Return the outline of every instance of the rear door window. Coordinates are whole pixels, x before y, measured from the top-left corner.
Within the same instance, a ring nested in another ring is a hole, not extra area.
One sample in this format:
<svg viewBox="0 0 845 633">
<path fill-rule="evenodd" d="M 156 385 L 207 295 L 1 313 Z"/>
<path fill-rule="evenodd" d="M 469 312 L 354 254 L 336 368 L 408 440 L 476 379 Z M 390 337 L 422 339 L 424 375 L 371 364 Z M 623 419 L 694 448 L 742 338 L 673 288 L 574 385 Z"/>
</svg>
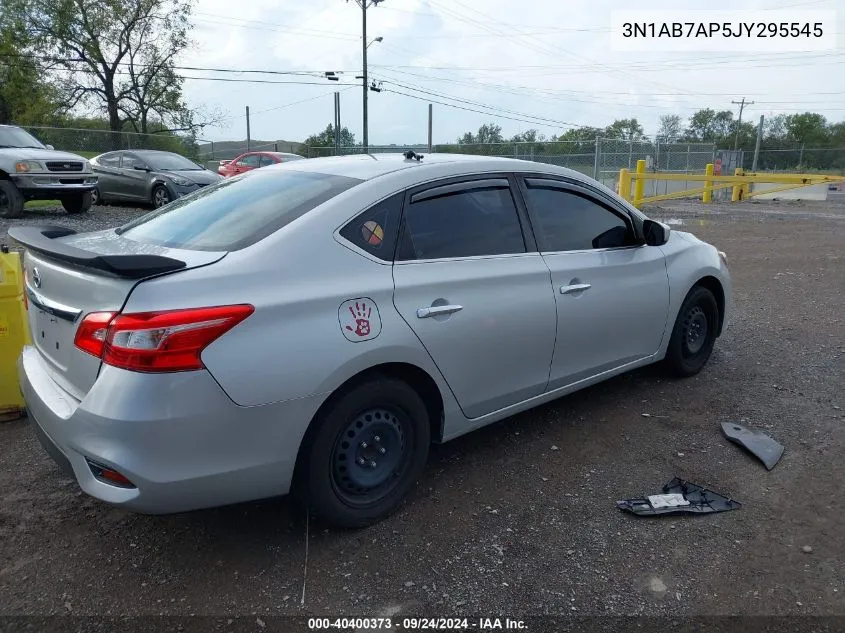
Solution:
<svg viewBox="0 0 845 633">
<path fill-rule="evenodd" d="M 255 243 L 332 198 L 358 184 L 362 180 L 341 176 L 293 171 L 257 170 L 244 176 L 222 180 L 139 218 L 119 228 L 118 232 L 135 241 L 168 247 L 196 250 L 223 251 L 237 250 Z"/>
<path fill-rule="evenodd" d="M 271 165 L 276 164 L 276 161 L 272 160 L 274 159 L 269 156 L 263 155 L 260 156 L 260 161 L 259 166 L 262 167 Z"/>
<path fill-rule="evenodd" d="M 402 260 L 452 258 L 522 253 L 527 251 L 516 207 L 506 179 L 494 179 L 476 183 L 470 182 L 435 188 L 432 193 L 443 191 L 443 195 L 435 195 L 414 201 L 414 196 L 405 212 L 404 229 L 397 259 Z"/>
</svg>

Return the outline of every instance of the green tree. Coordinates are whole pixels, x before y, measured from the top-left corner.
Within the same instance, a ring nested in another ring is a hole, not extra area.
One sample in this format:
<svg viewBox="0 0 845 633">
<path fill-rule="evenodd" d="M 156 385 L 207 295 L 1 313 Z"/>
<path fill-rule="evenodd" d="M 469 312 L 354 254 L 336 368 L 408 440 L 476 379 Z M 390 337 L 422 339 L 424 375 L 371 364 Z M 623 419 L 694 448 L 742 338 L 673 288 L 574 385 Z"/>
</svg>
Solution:
<svg viewBox="0 0 845 633">
<path fill-rule="evenodd" d="M 553 138 L 554 141 L 569 141 L 590 142 L 594 142 L 597 137 L 604 137 L 604 129 L 595 127 L 583 126 L 584 127 L 572 128 Z"/>
<path fill-rule="evenodd" d="M 635 117 L 630 119 L 620 119 L 616 120 L 604 130 L 605 138 L 614 139 L 620 139 L 630 141 L 637 141 L 642 139 L 644 135 L 644 129 Z"/>
<path fill-rule="evenodd" d="M 787 138 L 803 144 L 812 145 L 810 144 L 820 145 L 824 144 L 828 139 L 828 127 L 826 119 L 823 115 L 816 113 L 805 112 L 807 113 L 791 115 L 787 117 L 786 124 Z"/>
<path fill-rule="evenodd" d="M 711 142 L 724 144 L 731 134 L 733 123 L 733 114 L 730 110 L 718 111 L 708 108 L 697 111 L 690 117 L 684 140 L 695 142 Z"/>
<path fill-rule="evenodd" d="M 308 155 L 318 148 L 334 148 L 335 142 L 335 129 L 333 124 L 328 124 L 326 128 L 322 132 L 310 135 L 300 146 L 299 152 Z M 354 134 L 346 127 L 340 127 L 340 145 L 342 148 L 354 146 L 355 142 Z M 329 155 L 334 152 L 330 152 Z"/>
<path fill-rule="evenodd" d="M 9 11 L 25 25 L 28 52 L 48 57 L 57 68 L 68 73 L 69 83 L 68 102 L 73 106 L 78 104 L 105 115 L 113 132 L 124 131 L 126 122 L 140 131 L 147 130 L 153 117 L 165 126 L 188 122 L 193 129 L 203 126 L 190 117 L 182 97 L 182 79 L 174 70 L 175 57 L 191 45 L 189 37 L 192 0 L 3 0 Z M 119 134 L 114 136 L 116 146 L 120 141 Z"/>
<path fill-rule="evenodd" d="M 546 139 L 544 135 L 539 133 L 539 131 L 535 129 L 530 129 L 525 132 L 519 133 L 513 136 L 510 142 L 517 143 L 529 143 L 544 142 Z"/>
<path fill-rule="evenodd" d="M 676 142 L 681 136 L 683 132 L 683 124 L 682 119 L 679 115 L 673 114 L 669 114 L 660 116 L 660 124 L 657 135 L 658 141 L 671 143 Z"/>
<path fill-rule="evenodd" d="M 458 145 L 480 144 L 503 143 L 502 127 L 494 123 L 486 123 L 479 127 L 478 132 L 475 136 L 470 132 L 468 132 L 458 139 Z"/>
<path fill-rule="evenodd" d="M 27 55 L 24 51 L 25 34 L 22 22 L 0 4 L 0 124 L 35 124 L 49 122 L 57 117 L 62 109 L 55 87 L 44 78 L 45 71 L 38 58 Z"/>
</svg>

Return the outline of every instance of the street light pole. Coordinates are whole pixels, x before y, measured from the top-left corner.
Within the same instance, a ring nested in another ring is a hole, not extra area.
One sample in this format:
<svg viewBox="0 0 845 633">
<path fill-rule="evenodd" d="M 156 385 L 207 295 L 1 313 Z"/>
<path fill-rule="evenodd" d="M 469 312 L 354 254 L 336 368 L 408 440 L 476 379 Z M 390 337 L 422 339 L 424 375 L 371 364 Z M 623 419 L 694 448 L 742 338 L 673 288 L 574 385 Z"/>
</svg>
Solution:
<svg viewBox="0 0 845 633">
<path fill-rule="evenodd" d="M 374 6 L 384 0 L 356 0 L 362 11 L 362 59 L 363 67 L 362 71 L 363 107 L 363 145 L 364 153 L 369 153 L 368 128 L 368 93 L 369 89 L 368 80 L 368 73 L 367 50 L 369 46 L 372 42 L 367 42 L 367 10 L 370 6 Z M 382 41 L 382 37 L 377 37 L 374 41 Z"/>
</svg>

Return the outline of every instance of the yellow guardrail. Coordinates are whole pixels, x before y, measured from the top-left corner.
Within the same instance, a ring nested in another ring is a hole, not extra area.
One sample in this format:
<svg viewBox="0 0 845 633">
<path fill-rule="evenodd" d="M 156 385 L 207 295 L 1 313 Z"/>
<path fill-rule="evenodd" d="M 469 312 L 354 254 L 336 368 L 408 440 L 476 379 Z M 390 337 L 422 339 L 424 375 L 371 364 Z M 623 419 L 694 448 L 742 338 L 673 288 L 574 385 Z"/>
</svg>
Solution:
<svg viewBox="0 0 845 633">
<path fill-rule="evenodd" d="M 29 342 L 29 333 L 23 297 L 22 265 L 20 255 L 16 252 L 4 251 L 0 252 L 0 421 L 19 418 L 23 410 L 24 402 L 18 385 L 16 362 L 21 353 L 24 344 Z"/>
<path fill-rule="evenodd" d="M 703 203 L 712 203 L 712 192 L 716 190 L 732 188 L 731 201 L 739 201 L 761 195 L 807 186 L 845 182 L 845 176 L 836 176 L 813 174 L 794 174 L 746 172 L 738 167 L 733 175 L 714 175 L 714 164 L 707 164 L 704 174 L 685 174 L 647 171 L 647 162 L 639 159 L 635 173 L 625 169 L 620 170 L 618 185 L 619 194 L 625 199 L 638 207 L 644 203 L 691 197 L 700 195 Z M 646 181 L 668 181 L 701 182 L 704 186 L 651 196 L 645 196 L 645 185 Z M 778 186 L 757 191 L 751 191 L 751 185 L 756 183 L 776 184 Z"/>
</svg>

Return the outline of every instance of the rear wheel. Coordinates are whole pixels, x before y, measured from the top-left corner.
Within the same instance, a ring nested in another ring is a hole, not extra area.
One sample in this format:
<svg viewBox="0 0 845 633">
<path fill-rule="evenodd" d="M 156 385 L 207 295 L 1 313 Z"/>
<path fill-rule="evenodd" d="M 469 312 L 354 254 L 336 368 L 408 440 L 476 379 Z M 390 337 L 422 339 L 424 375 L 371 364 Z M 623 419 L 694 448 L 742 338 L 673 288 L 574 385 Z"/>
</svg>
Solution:
<svg viewBox="0 0 845 633">
<path fill-rule="evenodd" d="M 711 355 L 717 334 L 719 319 L 719 310 L 716 300 L 710 290 L 701 286 L 696 286 L 689 293 L 683 303 L 677 317 L 667 351 L 665 362 L 670 371 L 678 376 L 687 377 L 697 374 L 704 366 Z"/>
<path fill-rule="evenodd" d="M 163 185 L 158 185 L 153 189 L 152 196 L 152 201 L 155 208 L 159 208 L 167 204 L 171 201 L 171 195 L 167 188 Z"/>
<path fill-rule="evenodd" d="M 91 191 L 92 205 L 93 207 L 102 203 L 102 201 L 100 197 L 99 190 L 95 188 Z"/>
<path fill-rule="evenodd" d="M 396 510 L 424 469 L 430 441 L 428 414 L 424 403 L 416 391 L 404 382 L 390 378 L 374 378 L 340 395 L 315 421 L 315 430 L 305 446 L 297 486 L 300 497 L 320 517 L 332 524 L 344 527 L 362 527 L 383 519 Z"/>
<path fill-rule="evenodd" d="M 0 180 L 0 217 L 7 218 L 16 218 L 21 217 L 24 207 L 24 198 L 20 192 L 10 180 Z"/>
<path fill-rule="evenodd" d="M 77 194 L 70 196 L 66 196 L 61 199 L 62 207 L 70 214 L 78 214 L 88 211 L 92 205 L 92 194 L 90 191 L 81 194 Z"/>
</svg>

